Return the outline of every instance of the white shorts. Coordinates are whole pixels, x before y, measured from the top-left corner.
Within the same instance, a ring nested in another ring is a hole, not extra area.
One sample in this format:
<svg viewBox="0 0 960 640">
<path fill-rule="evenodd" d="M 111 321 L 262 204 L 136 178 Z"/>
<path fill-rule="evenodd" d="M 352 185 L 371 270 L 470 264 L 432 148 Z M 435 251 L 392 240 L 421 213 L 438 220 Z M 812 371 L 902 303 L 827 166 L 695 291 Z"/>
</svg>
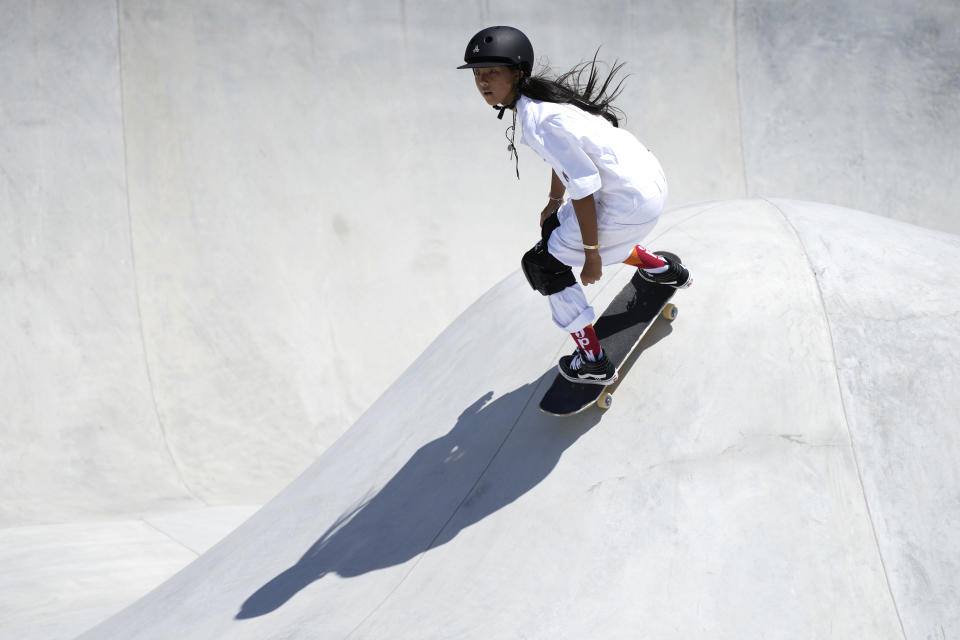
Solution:
<svg viewBox="0 0 960 640">
<path fill-rule="evenodd" d="M 665 188 L 658 196 L 645 200 L 642 206 L 628 216 L 618 217 L 603 215 L 602 207 L 598 205 L 598 238 L 601 261 L 603 265 L 619 264 L 628 258 L 633 250 L 656 226 L 666 200 L 667 194 Z M 588 303 L 580 283 L 548 296 L 554 324 L 568 332 L 574 333 L 593 323 L 596 317 L 594 310 Z M 585 257 L 579 225 L 571 201 L 566 201 L 558 211 L 560 225 L 550 236 L 547 246 L 549 253 L 565 264 L 576 268 L 584 265 Z M 579 273 L 575 270 L 575 276 L 579 277 Z"/>
</svg>

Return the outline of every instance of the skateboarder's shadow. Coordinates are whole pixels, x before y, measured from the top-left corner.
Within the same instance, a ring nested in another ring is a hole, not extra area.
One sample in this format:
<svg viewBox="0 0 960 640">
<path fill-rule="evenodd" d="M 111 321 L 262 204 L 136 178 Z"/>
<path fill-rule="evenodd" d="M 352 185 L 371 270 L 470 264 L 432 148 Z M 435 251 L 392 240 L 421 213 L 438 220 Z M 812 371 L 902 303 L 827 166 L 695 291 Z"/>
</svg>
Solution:
<svg viewBox="0 0 960 640">
<path fill-rule="evenodd" d="M 422 446 L 377 494 L 338 518 L 295 565 L 276 576 L 246 600 L 236 618 L 246 619 L 264 615 L 278 609 L 302 589 L 332 572 L 347 578 L 404 563 L 425 551 L 446 544 L 466 528 L 520 498 L 548 476 L 566 449 L 601 419 L 599 410 L 564 420 L 543 415 L 535 408 L 546 381 L 556 374 L 552 368 L 537 383 L 525 385 L 491 402 L 490 391 L 463 411 L 450 432 Z"/>
</svg>

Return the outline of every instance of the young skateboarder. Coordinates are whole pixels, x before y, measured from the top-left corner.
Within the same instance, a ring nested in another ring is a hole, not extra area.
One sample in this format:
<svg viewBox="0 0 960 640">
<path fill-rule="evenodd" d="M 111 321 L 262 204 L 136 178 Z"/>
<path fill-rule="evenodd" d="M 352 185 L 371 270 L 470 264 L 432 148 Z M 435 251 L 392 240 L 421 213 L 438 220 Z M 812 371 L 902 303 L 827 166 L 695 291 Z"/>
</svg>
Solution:
<svg viewBox="0 0 960 640">
<path fill-rule="evenodd" d="M 513 124 L 508 130 L 511 153 L 518 120 L 521 128 L 521 141 L 553 168 L 547 203 L 540 215 L 541 241 L 522 258 L 522 267 L 532 287 L 548 298 L 555 324 L 573 335 L 578 350 L 559 361 L 560 374 L 570 381 L 607 385 L 617 380 L 617 370 L 604 353 L 592 326 L 596 316 L 571 268 L 580 267 L 580 281 L 585 287 L 601 279 L 603 265 L 626 263 L 637 267 L 645 280 L 680 288 L 693 284 L 687 268 L 678 261 L 652 253 L 638 244 L 655 226 L 667 197 L 667 186 L 662 167 L 650 151 L 628 132 L 621 129 L 612 101 L 618 96 L 623 81 L 611 86 L 622 65 L 615 65 L 601 83 L 595 58 L 554 79 L 532 73 L 534 53 L 528 37 L 513 27 L 497 26 L 484 29 L 470 39 L 461 69 L 472 68 L 477 89 L 501 119 L 506 111 L 512 111 Z"/>
</svg>

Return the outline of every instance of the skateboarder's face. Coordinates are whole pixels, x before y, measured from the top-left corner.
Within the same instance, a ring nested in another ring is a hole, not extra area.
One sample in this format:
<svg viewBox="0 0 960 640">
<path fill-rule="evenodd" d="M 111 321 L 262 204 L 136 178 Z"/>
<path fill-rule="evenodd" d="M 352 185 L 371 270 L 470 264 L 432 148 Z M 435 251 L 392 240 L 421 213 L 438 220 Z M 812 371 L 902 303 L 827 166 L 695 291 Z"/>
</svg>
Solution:
<svg viewBox="0 0 960 640">
<path fill-rule="evenodd" d="M 519 80 L 520 70 L 512 70 L 505 66 L 481 68 L 473 68 L 476 85 L 481 94 L 489 105 L 494 106 L 498 104 L 509 104 L 513 101 L 514 89 Z"/>
</svg>

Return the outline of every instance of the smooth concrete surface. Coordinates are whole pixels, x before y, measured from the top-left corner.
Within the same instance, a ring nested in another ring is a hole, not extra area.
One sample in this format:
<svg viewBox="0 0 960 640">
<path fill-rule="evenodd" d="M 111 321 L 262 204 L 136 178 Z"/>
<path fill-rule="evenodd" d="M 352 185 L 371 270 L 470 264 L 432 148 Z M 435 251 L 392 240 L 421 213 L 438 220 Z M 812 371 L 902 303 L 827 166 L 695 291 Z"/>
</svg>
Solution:
<svg viewBox="0 0 960 640">
<path fill-rule="evenodd" d="M 960 182 L 952 178 L 960 173 L 960 149 L 957 137 L 960 125 L 960 4 L 954 1 L 880 0 L 875 2 L 799 0 L 795 2 L 737 1 L 738 79 L 747 194 L 798 198 L 838 204 L 950 232 L 960 233 Z"/>
<path fill-rule="evenodd" d="M 0 638 L 71 638 L 117 612 L 123 605 L 144 595 L 208 549 L 239 525 L 257 509 L 254 505 L 196 509 L 185 512 L 146 514 L 138 520 L 108 520 L 0 528 L 0 591 Z"/>
<path fill-rule="evenodd" d="M 680 318 L 652 333 L 615 396 L 614 408 L 569 419 L 546 417 L 535 406 L 553 375 L 552 362 L 569 347 L 565 338 L 542 329 L 546 305 L 530 295 L 522 276 L 514 274 L 482 297 L 443 333 L 338 442 L 289 487 L 235 532 L 152 594 L 83 637 L 380 638 L 594 637 L 719 638 L 950 638 L 960 633 L 960 541 L 949 533 L 960 526 L 957 471 L 960 368 L 950 356 L 959 346 L 960 280 L 929 279 L 930 270 L 960 267 L 960 238 L 867 214 L 804 202 L 749 200 L 689 206 L 666 215 L 650 243 L 684 255 L 697 277 L 695 287 L 677 294 Z M 595 295 L 606 300 L 631 274 L 623 268 Z"/>
<path fill-rule="evenodd" d="M 117 610 L 187 559 L 174 534 L 155 537 L 157 547 L 123 555 L 136 588 L 111 588 L 108 571 L 96 587 L 87 579 L 110 553 L 83 541 L 127 539 L 131 526 L 162 513 L 177 514 L 187 528 L 226 532 L 236 523 L 229 510 L 268 500 L 334 442 L 461 311 L 516 267 L 517 258 L 533 241 L 547 183 L 546 168 L 522 148 L 518 182 L 504 150 L 503 124 L 478 98 L 467 73 L 455 69 L 467 37 L 486 24 L 514 23 L 532 36 L 540 61 L 562 70 L 602 47 L 600 58 L 625 60 L 632 75 L 620 102 L 630 128 L 661 157 L 671 183 L 671 208 L 697 201 L 772 195 L 838 203 L 956 233 L 958 103 L 957 6 L 954 2 L 794 3 L 707 0 L 590 5 L 582 3 L 395 3 L 245 2 L 155 3 L 125 0 L 77 3 L 11 1 L 0 4 L 0 341 L 0 526 L 5 540 L 23 540 L 22 531 L 45 531 L 50 545 L 5 545 L 0 565 L 17 594 L 0 613 L 0 629 L 26 629 L 41 616 L 60 638 L 82 630 L 98 612 Z M 94 533 L 62 537 L 66 570 L 49 572 L 60 526 Z M 46 600 L 47 593 L 67 594 L 78 581 L 86 586 L 77 602 Z M 889 524 L 912 541 L 927 524 Z M 925 468 L 908 469 L 921 486 L 939 486 Z M 898 476 L 896 465 L 874 478 L 879 484 Z M 901 563 L 904 572 L 930 562 L 923 557 Z M 870 394 L 888 416 L 887 396 Z"/>
<path fill-rule="evenodd" d="M 0 128 L 0 337 L 4 350 L 0 376 L 0 404 L 4 409 L 0 424 L 0 526 L 73 520 L 145 509 L 181 508 L 194 504 L 164 441 L 163 426 L 156 413 L 142 336 L 125 186 L 123 120 L 115 9 L 105 4 L 59 6 L 49 3 L 4 3 L 0 15 L 3 124 Z"/>
<path fill-rule="evenodd" d="M 872 216 L 810 204 L 775 200 L 774 204 L 781 209 L 799 234 L 819 282 L 835 348 L 838 379 L 843 393 L 845 414 L 856 449 L 864 487 L 885 564 L 910 638 L 948 638 L 960 634 L 960 541 L 955 534 L 960 523 L 960 470 L 955 462 L 960 442 L 960 401 L 957 396 L 960 374 L 956 356 L 960 326 L 960 304 L 957 300 L 957 250 L 960 236 L 929 234 L 920 241 L 915 228 L 894 222 L 875 224 Z M 942 613 L 948 613 L 946 624 L 935 624 Z M 837 221 L 824 225 L 824 215 Z"/>
</svg>

